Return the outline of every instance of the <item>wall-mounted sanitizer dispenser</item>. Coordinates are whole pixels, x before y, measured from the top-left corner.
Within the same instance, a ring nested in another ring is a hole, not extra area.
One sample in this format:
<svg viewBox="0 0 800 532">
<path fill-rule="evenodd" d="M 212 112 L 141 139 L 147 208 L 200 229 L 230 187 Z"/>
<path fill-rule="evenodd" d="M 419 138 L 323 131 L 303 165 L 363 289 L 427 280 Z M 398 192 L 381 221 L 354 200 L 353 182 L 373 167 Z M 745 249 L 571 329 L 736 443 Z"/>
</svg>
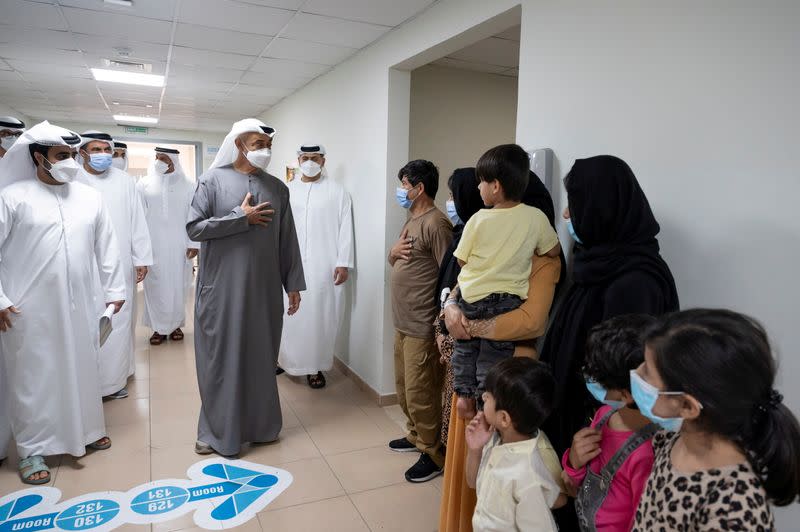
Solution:
<svg viewBox="0 0 800 532">
<path fill-rule="evenodd" d="M 553 169 L 553 151 L 548 148 L 544 148 L 531 151 L 529 151 L 531 162 L 531 169 L 540 179 L 544 184 L 548 191 L 552 191 Z"/>
</svg>

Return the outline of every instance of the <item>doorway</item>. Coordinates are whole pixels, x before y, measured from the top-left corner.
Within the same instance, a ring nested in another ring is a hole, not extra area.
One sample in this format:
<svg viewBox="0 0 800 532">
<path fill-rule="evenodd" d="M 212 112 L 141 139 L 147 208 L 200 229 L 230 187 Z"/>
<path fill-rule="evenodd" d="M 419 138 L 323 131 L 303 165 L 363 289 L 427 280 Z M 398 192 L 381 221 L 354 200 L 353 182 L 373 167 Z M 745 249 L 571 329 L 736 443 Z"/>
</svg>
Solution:
<svg viewBox="0 0 800 532">
<path fill-rule="evenodd" d="M 198 159 L 201 153 L 201 144 L 197 142 L 164 141 L 160 142 L 151 140 L 145 141 L 138 139 L 128 139 L 119 139 L 127 144 L 128 164 L 128 172 L 137 181 L 153 170 L 155 148 L 160 147 L 178 150 L 180 163 L 188 179 L 195 182 L 197 174 L 197 169 L 201 167 Z"/>
<path fill-rule="evenodd" d="M 410 159 L 425 159 L 433 161 L 439 169 L 440 181 L 436 202 L 442 210 L 448 197 L 448 179 L 456 168 L 474 167 L 479 157 L 490 148 L 501 144 L 514 143 L 516 135 L 519 59 L 521 26 L 517 24 L 507 29 L 485 38 L 411 71 L 410 76 L 410 104 L 409 153 Z"/>
</svg>

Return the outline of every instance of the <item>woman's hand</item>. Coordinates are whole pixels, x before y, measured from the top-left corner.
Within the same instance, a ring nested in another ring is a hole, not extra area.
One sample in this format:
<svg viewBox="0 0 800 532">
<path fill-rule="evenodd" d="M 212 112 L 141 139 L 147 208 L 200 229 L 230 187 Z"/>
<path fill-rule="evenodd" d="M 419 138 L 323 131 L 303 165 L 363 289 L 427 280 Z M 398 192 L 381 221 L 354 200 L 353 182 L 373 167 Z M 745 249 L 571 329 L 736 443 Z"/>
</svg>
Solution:
<svg viewBox="0 0 800 532">
<path fill-rule="evenodd" d="M 467 340 L 472 339 L 465 326 L 466 320 L 460 308 L 455 304 L 450 304 L 445 306 L 444 313 L 445 324 L 450 334 L 454 339 L 461 340 Z"/>
<path fill-rule="evenodd" d="M 476 400 L 473 398 L 462 397 L 458 397 L 456 405 L 457 412 L 459 417 L 467 421 L 472 420 L 476 415 Z"/>
<path fill-rule="evenodd" d="M 437 334 L 435 338 L 436 342 L 440 355 L 440 363 L 444 364 L 448 363 L 444 355 L 444 351 L 443 346 L 444 346 L 445 336 L 441 334 Z"/>
</svg>

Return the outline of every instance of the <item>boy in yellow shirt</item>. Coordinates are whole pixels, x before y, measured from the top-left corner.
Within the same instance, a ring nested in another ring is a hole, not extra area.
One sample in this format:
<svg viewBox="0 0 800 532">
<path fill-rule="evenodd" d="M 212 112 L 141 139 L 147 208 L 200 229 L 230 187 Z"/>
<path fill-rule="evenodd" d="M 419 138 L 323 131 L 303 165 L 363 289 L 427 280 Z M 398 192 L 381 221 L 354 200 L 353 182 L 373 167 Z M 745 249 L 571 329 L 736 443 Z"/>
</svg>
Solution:
<svg viewBox="0 0 800 532">
<path fill-rule="evenodd" d="M 476 167 L 481 197 L 487 207 L 471 217 L 464 229 L 461 240 L 454 254 L 463 268 L 458 278 L 460 294 L 459 306 L 467 319 L 483 320 L 490 319 L 518 308 L 527 297 L 533 254 L 559 257 L 560 247 L 557 234 L 542 211 L 521 203 L 522 196 L 528 185 L 530 166 L 529 156 L 519 145 L 512 144 L 498 146 L 486 152 L 479 160 Z M 457 340 L 452 361 L 455 377 L 454 388 L 459 398 L 457 404 L 460 415 L 467 420 L 474 416 L 476 400 L 480 400 L 486 375 L 496 363 L 513 355 L 514 346 L 513 342 L 501 342 L 475 338 L 468 340 Z"/>
</svg>

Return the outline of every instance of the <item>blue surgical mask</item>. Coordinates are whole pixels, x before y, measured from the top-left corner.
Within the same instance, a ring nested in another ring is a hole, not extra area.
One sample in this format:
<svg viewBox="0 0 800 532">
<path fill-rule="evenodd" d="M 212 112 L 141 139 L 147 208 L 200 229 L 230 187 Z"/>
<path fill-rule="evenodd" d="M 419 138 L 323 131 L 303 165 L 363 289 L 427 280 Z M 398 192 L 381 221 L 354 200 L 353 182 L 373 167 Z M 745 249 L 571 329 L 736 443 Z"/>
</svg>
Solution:
<svg viewBox="0 0 800 532">
<path fill-rule="evenodd" d="M 401 207 L 405 209 L 409 209 L 414 202 L 408 198 L 408 193 L 409 191 L 399 186 L 396 190 L 396 199 L 398 203 Z"/>
<path fill-rule="evenodd" d="M 455 204 L 453 200 L 448 200 L 446 203 L 447 214 L 453 225 L 459 225 L 463 224 L 463 223 L 458 214 L 456 210 Z"/>
<path fill-rule="evenodd" d="M 572 221 L 571 217 L 570 219 L 567 220 L 567 229 L 572 238 L 579 244 L 583 244 L 582 240 L 579 238 L 575 231 Z"/>
<path fill-rule="evenodd" d="M 679 432 L 684 418 L 679 417 L 667 418 L 660 417 L 653 414 L 653 409 L 660 395 L 680 395 L 684 392 L 661 392 L 654 386 L 645 381 L 634 369 L 630 373 L 630 378 L 631 390 L 634 400 L 638 406 L 641 413 L 651 421 L 659 425 L 664 429 L 671 432 Z"/>
<path fill-rule="evenodd" d="M 620 409 L 626 406 L 626 402 L 622 401 L 606 399 L 607 391 L 600 383 L 590 380 L 586 380 L 586 386 L 588 390 L 596 400 L 609 406 L 616 410 Z"/>
<path fill-rule="evenodd" d="M 95 153 L 91 154 L 90 153 L 89 166 L 93 169 L 100 172 L 103 172 L 107 170 L 111 167 L 113 160 L 112 154 L 102 153 Z"/>
</svg>

